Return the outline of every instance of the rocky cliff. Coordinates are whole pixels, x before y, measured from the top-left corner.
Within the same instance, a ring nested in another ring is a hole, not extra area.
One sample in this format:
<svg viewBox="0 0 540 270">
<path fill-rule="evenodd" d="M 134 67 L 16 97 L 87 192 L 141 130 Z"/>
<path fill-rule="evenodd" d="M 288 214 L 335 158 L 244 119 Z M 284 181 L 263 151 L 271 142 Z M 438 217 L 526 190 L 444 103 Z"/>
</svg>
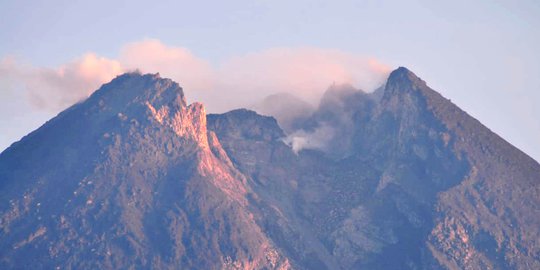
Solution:
<svg viewBox="0 0 540 270">
<path fill-rule="evenodd" d="M 207 115 L 201 103 L 187 104 L 182 90 L 176 83 L 157 75 L 125 74 L 104 85 L 86 100 L 69 108 L 0 154 L 0 266 L 4 269 L 357 269 L 533 269 L 540 267 L 540 165 L 444 98 L 406 68 L 400 68 L 391 73 L 385 85 L 374 93 L 367 93 L 349 86 L 333 86 L 324 96 L 318 108 L 301 108 L 297 118 L 286 116 L 286 132 L 273 117 L 241 109 L 222 114 Z"/>
</svg>

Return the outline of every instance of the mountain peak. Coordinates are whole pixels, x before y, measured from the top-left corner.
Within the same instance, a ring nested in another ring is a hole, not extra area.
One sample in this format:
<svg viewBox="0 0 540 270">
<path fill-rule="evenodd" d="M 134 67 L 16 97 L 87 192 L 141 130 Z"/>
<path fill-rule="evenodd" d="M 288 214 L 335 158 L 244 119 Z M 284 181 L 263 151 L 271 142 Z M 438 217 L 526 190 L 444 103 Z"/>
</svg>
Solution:
<svg viewBox="0 0 540 270">
<path fill-rule="evenodd" d="M 393 78 L 408 78 L 411 80 L 418 79 L 418 77 L 411 71 L 408 68 L 404 67 L 399 67 L 390 73 L 389 80 L 390 80 Z"/>
<path fill-rule="evenodd" d="M 539 269 L 540 201 L 539 164 L 499 137 L 427 85 L 408 69 L 402 67 L 392 72 L 385 86 L 383 99 L 347 87 L 328 90 L 320 107 L 297 123 L 291 133 L 284 134 L 275 118 L 240 109 L 218 115 L 207 115 L 201 103 L 186 104 L 182 88 L 176 83 L 157 74 L 125 73 L 100 88 L 88 99 L 71 107 L 0 154 L 0 269 L 66 268 L 71 269 L 122 269 L 132 267 L 147 269 L 300 269 Z M 290 97 L 279 97 L 269 104 L 278 111 L 289 112 Z"/>
<path fill-rule="evenodd" d="M 153 74 L 142 74 L 138 71 L 121 74 L 110 82 L 105 84 L 89 97 L 89 101 L 97 100 L 110 101 L 124 106 L 128 104 L 146 102 L 155 103 L 160 106 L 172 102 L 176 103 L 182 107 L 187 107 L 187 102 L 183 90 L 178 84 L 170 79 L 161 77 L 159 73 Z"/>
<path fill-rule="evenodd" d="M 384 97 L 387 99 L 391 96 L 402 93 L 410 93 L 416 90 L 428 88 L 427 87 L 426 83 L 410 70 L 404 67 L 400 67 L 393 71 L 392 71 L 387 81 L 384 93 Z"/>
<path fill-rule="evenodd" d="M 424 86 L 427 84 L 414 73 L 405 67 L 400 67 L 393 71 L 392 71 L 388 79 L 387 84 L 388 85 L 394 85 L 399 84 L 409 86 L 413 85 L 416 86 Z"/>
</svg>

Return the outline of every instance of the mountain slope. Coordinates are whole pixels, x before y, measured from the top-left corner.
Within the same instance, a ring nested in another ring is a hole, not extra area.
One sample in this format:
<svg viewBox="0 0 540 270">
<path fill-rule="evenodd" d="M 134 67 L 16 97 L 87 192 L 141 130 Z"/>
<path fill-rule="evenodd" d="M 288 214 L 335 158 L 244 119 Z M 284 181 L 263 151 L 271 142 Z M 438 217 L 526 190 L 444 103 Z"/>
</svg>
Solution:
<svg viewBox="0 0 540 270">
<path fill-rule="evenodd" d="M 268 212 L 269 227 L 275 242 L 285 248 L 291 257 L 314 269 L 313 260 L 318 269 L 486 269 L 529 269 L 539 264 L 538 216 L 540 165 L 509 144 L 433 90 L 406 68 L 399 68 L 390 75 L 383 93 L 368 94 L 348 89 L 331 89 L 325 96 L 318 110 L 306 121 L 302 130 L 290 133 L 289 137 L 302 134 L 304 140 L 317 139 L 317 129 L 330 126 L 329 137 L 324 147 L 305 148 L 296 155 L 288 150 L 281 139 L 250 138 L 230 130 L 250 130 L 253 125 L 243 125 L 245 118 L 256 119 L 256 114 L 249 117 L 232 112 L 209 117 L 208 128 L 215 131 L 234 164 L 249 178 L 254 189 L 267 196 L 267 204 L 280 210 L 279 215 Z M 272 124 L 266 124 L 266 129 L 275 130 Z M 228 126 L 224 128 L 222 119 L 227 119 Z"/>
<path fill-rule="evenodd" d="M 175 83 L 158 75 L 124 74 L 103 86 L 84 102 L 74 105 L 0 154 L 0 265 L 2 269 L 48 269 L 58 267 L 72 269 L 478 269 L 540 269 L 540 165 L 444 98 L 406 68 L 399 68 L 391 73 L 385 85 L 374 93 L 367 93 L 349 86 L 333 86 L 324 96 L 318 108 L 291 118 L 285 132 L 274 118 L 243 109 L 220 114 L 206 115 L 202 103 L 187 105 L 181 88 Z"/>
<path fill-rule="evenodd" d="M 56 267 L 81 269 L 110 268 L 118 269 L 141 268 L 257 269 L 267 267 L 286 267 L 288 263 L 278 252 L 254 221 L 247 208 L 247 189 L 242 175 L 233 168 L 225 156 L 215 156 L 213 152 L 223 151 L 213 135 L 207 138 L 205 113 L 202 104 L 186 105 L 182 90 L 175 82 L 153 75 L 125 74 L 104 86 L 83 103 L 75 105 L 11 147 L 0 155 L 1 198 L 2 202 L 0 262 L 4 269 L 15 268 L 35 269 Z"/>
</svg>

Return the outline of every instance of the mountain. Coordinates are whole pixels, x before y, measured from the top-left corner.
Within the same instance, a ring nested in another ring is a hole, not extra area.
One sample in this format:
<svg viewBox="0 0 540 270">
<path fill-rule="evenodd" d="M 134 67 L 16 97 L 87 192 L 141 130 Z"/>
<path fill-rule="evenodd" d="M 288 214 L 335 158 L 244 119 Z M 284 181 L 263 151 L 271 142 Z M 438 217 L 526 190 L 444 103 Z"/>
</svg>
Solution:
<svg viewBox="0 0 540 270">
<path fill-rule="evenodd" d="M 202 103 L 187 104 L 182 90 L 176 83 L 157 75 L 132 73 L 122 75 L 100 88 L 86 100 L 69 108 L 0 154 L 0 267 L 4 269 L 315 269 L 540 269 L 540 165 L 433 90 L 407 68 L 399 68 L 391 73 L 385 85 L 372 94 L 349 86 L 334 86 L 324 95 L 318 108 L 288 119 L 293 123 L 284 130 L 275 118 L 244 109 L 207 116 Z M 266 102 L 280 102 L 279 97 Z"/>
<path fill-rule="evenodd" d="M 0 154 L 0 163 L 2 227 L 0 247 L 2 268 L 51 269 L 56 267 L 72 269 L 127 269 L 134 268 L 179 269 L 278 268 L 289 264 L 258 226 L 248 208 L 248 187 L 245 179 L 230 163 L 213 133 L 207 131 L 204 107 L 197 103 L 187 106 L 182 89 L 173 81 L 153 75 L 125 74 L 102 87 L 84 102 L 73 106 Z"/>
</svg>

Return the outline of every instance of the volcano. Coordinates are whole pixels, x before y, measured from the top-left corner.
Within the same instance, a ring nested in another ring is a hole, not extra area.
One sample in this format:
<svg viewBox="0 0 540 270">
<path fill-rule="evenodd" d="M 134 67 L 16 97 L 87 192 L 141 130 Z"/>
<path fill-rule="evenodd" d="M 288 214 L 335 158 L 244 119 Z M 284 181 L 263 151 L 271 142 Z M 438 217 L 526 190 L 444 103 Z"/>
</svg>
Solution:
<svg viewBox="0 0 540 270">
<path fill-rule="evenodd" d="M 104 85 L 85 100 L 67 109 L 0 153 L 0 268 L 5 269 L 540 269 L 540 165 L 435 91 L 408 69 L 401 67 L 392 72 L 384 86 L 370 94 L 350 86 L 333 86 L 326 92 L 317 108 L 298 108 L 302 112 L 297 119 L 287 118 L 286 129 L 273 117 L 245 109 L 207 115 L 202 103 L 187 104 L 183 90 L 177 83 L 154 74 L 126 73 Z M 269 108 L 278 98 L 265 99 L 265 107 Z"/>
</svg>

